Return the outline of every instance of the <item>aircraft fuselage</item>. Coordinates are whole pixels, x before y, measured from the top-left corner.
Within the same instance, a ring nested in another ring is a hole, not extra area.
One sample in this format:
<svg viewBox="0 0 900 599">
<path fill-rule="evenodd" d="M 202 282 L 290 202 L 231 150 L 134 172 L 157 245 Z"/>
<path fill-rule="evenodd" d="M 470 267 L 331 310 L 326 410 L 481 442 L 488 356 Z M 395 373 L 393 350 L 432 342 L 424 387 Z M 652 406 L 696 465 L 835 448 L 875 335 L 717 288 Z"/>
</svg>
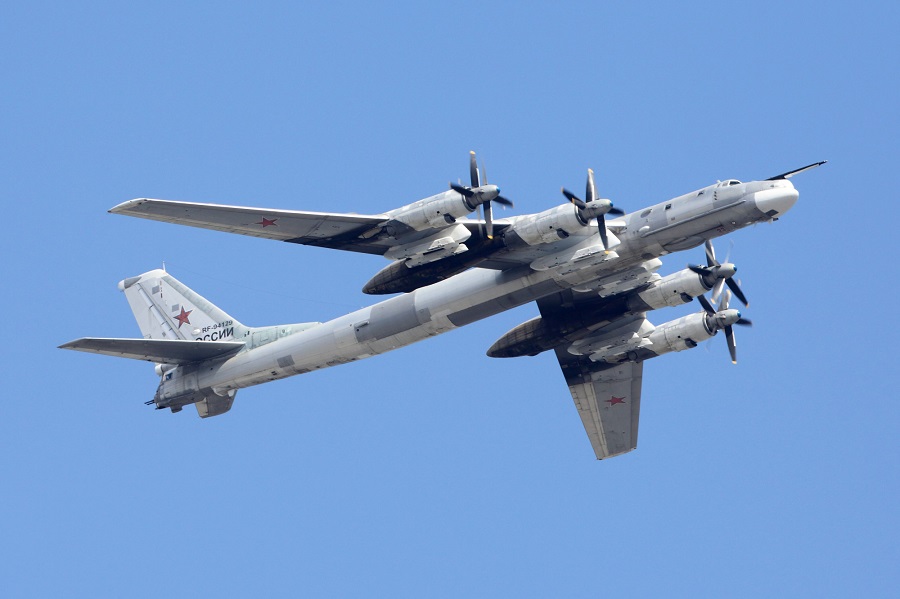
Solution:
<svg viewBox="0 0 900 599">
<path fill-rule="evenodd" d="M 512 224 L 503 232 L 503 242 L 510 251 L 535 251 L 532 264 L 505 270 L 476 268 L 351 313 L 221 359 L 179 366 L 168 372 L 157 391 L 156 406 L 169 407 L 190 403 L 192 391 L 232 395 L 237 389 L 362 359 L 396 349 L 567 289 L 594 284 L 608 272 L 620 272 L 666 254 L 697 246 L 707 240 L 755 223 L 776 219 L 793 206 L 799 194 L 787 179 L 743 183 L 727 181 L 628 214 L 610 223 L 611 240 L 609 253 L 598 247 L 597 224 L 577 225 L 567 215 L 571 205 L 560 206 L 538 214 L 509 219 Z"/>
</svg>

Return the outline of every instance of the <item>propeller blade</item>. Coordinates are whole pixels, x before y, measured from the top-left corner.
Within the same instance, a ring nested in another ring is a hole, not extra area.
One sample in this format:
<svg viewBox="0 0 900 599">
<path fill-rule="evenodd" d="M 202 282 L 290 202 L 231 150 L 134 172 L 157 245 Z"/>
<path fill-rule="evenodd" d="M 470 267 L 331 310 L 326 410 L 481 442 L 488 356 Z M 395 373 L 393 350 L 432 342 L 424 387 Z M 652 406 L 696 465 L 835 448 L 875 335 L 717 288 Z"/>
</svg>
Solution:
<svg viewBox="0 0 900 599">
<path fill-rule="evenodd" d="M 753 324 L 751 320 L 744 318 L 740 318 L 735 324 L 743 326 L 752 326 Z"/>
<path fill-rule="evenodd" d="M 487 239 L 493 239 L 493 230 L 492 215 L 491 202 L 489 201 L 484 203 L 484 212 L 486 231 L 486 235 Z"/>
<path fill-rule="evenodd" d="M 709 267 L 717 266 L 719 264 L 716 260 L 715 253 L 713 246 L 710 240 L 705 241 L 705 247 L 707 263 Z"/>
<path fill-rule="evenodd" d="M 699 302 L 704 309 L 707 314 L 711 315 L 715 315 L 716 311 L 710 303 L 705 296 L 701 295 L 696 297 Z"/>
<path fill-rule="evenodd" d="M 726 291 L 721 297 L 718 307 L 718 311 L 723 311 L 728 309 L 731 297 L 730 291 Z"/>
<path fill-rule="evenodd" d="M 481 186 L 480 181 L 479 173 L 476 160 L 476 156 L 474 151 L 470 151 L 470 175 L 471 187 L 476 188 Z"/>
<path fill-rule="evenodd" d="M 725 334 L 731 359 L 733 364 L 737 364 L 736 351 L 736 343 L 733 328 L 731 325 L 724 327 Z"/>
<path fill-rule="evenodd" d="M 512 201 L 502 196 L 498 196 L 492 201 L 495 201 L 504 206 L 506 206 L 513 207 L 514 205 Z"/>
<path fill-rule="evenodd" d="M 711 298 L 714 304 L 718 301 L 721 296 L 725 281 L 722 279 L 717 279 L 712 291 Z"/>
<path fill-rule="evenodd" d="M 596 199 L 596 193 L 594 181 L 594 174 L 592 169 L 588 169 L 588 175 L 586 185 L 585 199 L 586 203 L 590 203 Z"/>
<path fill-rule="evenodd" d="M 475 194 L 470 188 L 457 184 L 450 182 L 449 184 L 449 188 L 461 194 L 466 197 L 470 197 Z"/>
<path fill-rule="evenodd" d="M 608 250 L 608 236 L 606 227 L 605 220 L 602 215 L 597 218 L 598 224 L 598 229 L 602 244 L 605 250 Z"/>
<path fill-rule="evenodd" d="M 580 209 L 586 208 L 585 202 L 583 201 L 570 191 L 563 187 L 561 191 L 566 198 Z"/>
<path fill-rule="evenodd" d="M 734 246 L 734 241 L 735 240 L 731 239 L 729 245 L 728 251 L 727 251 L 724 263 L 730 263 L 730 259 Z"/>
<path fill-rule="evenodd" d="M 708 267 L 704 267 L 699 265 L 689 264 L 687 266 L 688 269 L 697 274 L 703 276 L 708 276 L 712 274 L 712 269 Z"/>
<path fill-rule="evenodd" d="M 749 303 L 746 297 L 740 288 L 738 283 L 732 278 L 727 278 L 725 282 L 729 288 L 734 294 L 737 299 L 745 306 L 749 306 Z"/>
<path fill-rule="evenodd" d="M 625 211 L 619 208 L 613 207 L 606 213 L 610 215 L 621 216 L 625 215 Z"/>
<path fill-rule="evenodd" d="M 483 205 L 479 204 L 476 209 L 478 213 L 479 220 L 484 220 L 483 216 L 482 207 L 482 206 Z M 486 227 L 484 224 L 481 229 L 482 240 L 486 239 Z"/>
</svg>

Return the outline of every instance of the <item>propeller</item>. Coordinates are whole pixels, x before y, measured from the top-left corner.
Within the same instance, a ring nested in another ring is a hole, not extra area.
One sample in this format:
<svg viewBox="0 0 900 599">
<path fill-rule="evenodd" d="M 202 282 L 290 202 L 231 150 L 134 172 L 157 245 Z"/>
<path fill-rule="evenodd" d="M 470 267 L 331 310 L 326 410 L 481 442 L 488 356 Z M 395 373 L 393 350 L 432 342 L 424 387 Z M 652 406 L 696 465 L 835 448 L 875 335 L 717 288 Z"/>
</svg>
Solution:
<svg viewBox="0 0 900 599">
<path fill-rule="evenodd" d="M 732 279 L 737 269 L 733 263 L 729 262 L 730 249 L 724 263 L 719 263 L 716 258 L 715 251 L 711 241 L 707 240 L 705 244 L 707 267 L 689 264 L 688 269 L 704 277 L 706 284 L 713 286 L 713 301 L 720 297 L 723 285 L 727 285 L 741 303 L 749 307 L 748 301 L 738 282 Z"/>
<path fill-rule="evenodd" d="M 561 188 L 563 195 L 577 207 L 577 213 L 581 222 L 586 225 L 593 219 L 597 219 L 599 233 L 605 250 L 608 250 L 608 234 L 604 214 L 611 214 L 619 216 L 624 215 L 624 211 L 614 207 L 612 202 L 608 199 L 597 199 L 596 194 L 593 170 L 588 168 L 588 174 L 585 193 L 586 199 L 582 200 L 565 188 Z"/>
<path fill-rule="evenodd" d="M 456 183 L 449 182 L 449 187 L 463 196 L 468 207 L 473 210 L 484 205 L 484 216 L 486 231 L 486 238 L 493 239 L 493 229 L 491 203 L 493 201 L 505 206 L 513 207 L 513 202 L 500 195 L 500 188 L 495 185 L 488 185 L 486 173 L 482 164 L 482 173 L 484 173 L 484 181 L 482 182 L 477 164 L 475 152 L 470 150 L 470 162 L 469 166 L 471 187 Z"/>
<path fill-rule="evenodd" d="M 729 304 L 731 296 L 731 292 L 727 291 L 722 296 L 719 303 L 718 309 L 714 309 L 711 303 L 702 295 L 698 296 L 697 298 L 707 315 L 706 323 L 709 329 L 714 332 L 721 330 L 725 331 L 726 340 L 732 363 L 737 364 L 736 351 L 736 344 L 733 325 L 748 326 L 752 326 L 752 321 L 741 316 L 740 312 L 734 309 L 729 309 Z"/>
</svg>

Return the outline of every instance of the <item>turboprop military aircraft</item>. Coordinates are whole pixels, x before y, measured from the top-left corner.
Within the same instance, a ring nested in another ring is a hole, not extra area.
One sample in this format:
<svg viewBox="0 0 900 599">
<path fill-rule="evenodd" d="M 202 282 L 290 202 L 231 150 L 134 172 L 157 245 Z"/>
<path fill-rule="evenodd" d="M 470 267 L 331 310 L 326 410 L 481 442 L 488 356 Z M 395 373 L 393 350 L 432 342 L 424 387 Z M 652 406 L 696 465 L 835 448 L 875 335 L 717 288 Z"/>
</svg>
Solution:
<svg viewBox="0 0 900 599">
<path fill-rule="evenodd" d="M 747 182 L 728 179 L 627 214 L 597 195 L 593 172 L 588 170 L 584 199 L 563 188 L 566 202 L 535 214 L 493 219 L 492 204 L 512 205 L 496 185 L 488 184 L 472 152 L 469 161 L 470 186 L 452 182 L 446 191 L 381 214 L 364 215 L 297 211 L 139 198 L 113 207 L 112 213 L 308 245 L 381 255 L 392 261 L 362 287 L 367 294 L 401 294 L 330 321 L 259 327 L 247 327 L 162 270 L 154 270 L 119 282 L 143 333 L 141 339 L 83 338 L 64 344 L 62 348 L 151 361 L 161 381 L 150 405 L 175 412 L 192 403 L 203 418 L 228 412 L 239 389 L 381 354 L 533 301 L 541 314 L 503 334 L 486 352 L 489 357 L 508 358 L 554 351 L 597 459 L 628 453 L 637 446 L 643 363 L 654 357 L 691 348 L 723 331 L 732 361 L 736 361 L 735 325 L 750 325 L 730 303 L 732 295 L 746 305 L 747 297 L 733 277 L 737 268 L 727 260 L 719 262 L 710 240 L 752 224 L 779 220 L 800 197 L 790 178 L 824 163 L 820 162 L 763 180 Z M 705 245 L 706 265 L 693 265 L 666 276 L 657 275 L 663 255 Z M 697 297 L 702 310 L 655 326 L 647 318 L 652 310 L 689 303 Z M 484 217 L 466 218 L 481 209 Z"/>
</svg>

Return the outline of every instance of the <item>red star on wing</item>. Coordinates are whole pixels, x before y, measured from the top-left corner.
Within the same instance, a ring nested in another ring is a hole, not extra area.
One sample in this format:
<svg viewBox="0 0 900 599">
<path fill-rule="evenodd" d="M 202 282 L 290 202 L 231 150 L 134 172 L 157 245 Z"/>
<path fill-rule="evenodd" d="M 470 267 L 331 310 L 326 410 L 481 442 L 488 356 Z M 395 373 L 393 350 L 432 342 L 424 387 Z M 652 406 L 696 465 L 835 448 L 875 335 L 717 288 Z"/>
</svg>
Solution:
<svg viewBox="0 0 900 599">
<path fill-rule="evenodd" d="M 611 407 L 612 406 L 618 404 L 623 404 L 625 403 L 625 399 L 626 398 L 622 397 L 611 396 L 610 400 L 606 400 L 606 403 L 609 403 Z"/>
<path fill-rule="evenodd" d="M 181 313 L 174 317 L 179 323 L 178 328 L 181 328 L 182 324 L 191 324 L 189 320 L 189 316 L 193 310 L 185 311 L 183 307 L 181 307 Z"/>
<path fill-rule="evenodd" d="M 260 225 L 264 228 L 268 226 L 277 226 L 276 221 L 279 219 L 271 219 L 271 220 L 264 217 L 263 217 L 261 221 L 254 224 L 256 224 Z"/>
</svg>

